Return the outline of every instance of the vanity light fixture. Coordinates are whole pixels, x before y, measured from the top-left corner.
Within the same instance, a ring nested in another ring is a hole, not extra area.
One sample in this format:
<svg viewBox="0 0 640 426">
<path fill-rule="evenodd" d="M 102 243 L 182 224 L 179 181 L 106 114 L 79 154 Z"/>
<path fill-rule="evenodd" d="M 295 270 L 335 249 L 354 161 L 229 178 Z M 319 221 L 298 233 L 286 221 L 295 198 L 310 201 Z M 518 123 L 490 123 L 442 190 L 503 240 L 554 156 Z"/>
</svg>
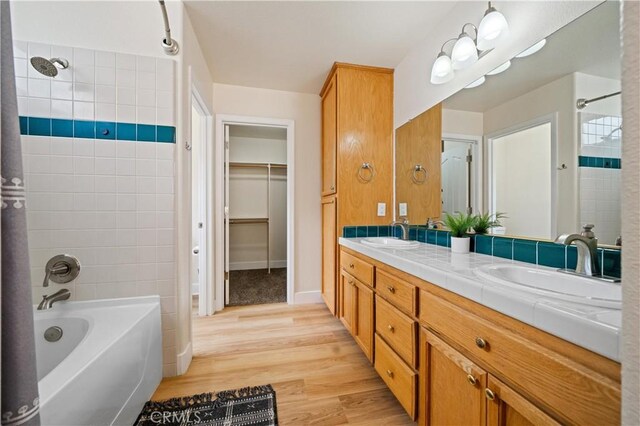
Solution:
<svg viewBox="0 0 640 426">
<path fill-rule="evenodd" d="M 479 25 L 477 35 L 477 46 L 479 50 L 487 50 L 495 48 L 502 40 L 508 36 L 509 28 L 507 21 L 503 14 L 499 12 L 492 6 L 490 0 L 488 3 L 488 7 Z"/>
<path fill-rule="evenodd" d="M 430 80 L 432 84 L 442 84 L 448 82 L 452 80 L 454 76 L 454 72 L 451 58 L 447 54 L 445 51 L 445 46 L 450 42 L 458 40 L 454 38 L 449 40 L 448 40 L 442 45 L 441 50 L 437 57 L 437 58 L 432 67 L 431 76 Z"/>
<path fill-rule="evenodd" d="M 537 43 L 526 49 L 522 52 L 515 56 L 517 58 L 523 58 L 531 55 L 537 52 L 542 49 L 545 45 L 546 43 L 546 39 L 543 39 Z"/>
<path fill-rule="evenodd" d="M 465 30 L 468 25 L 472 26 L 477 36 L 478 29 L 472 23 L 466 23 L 462 28 L 461 34 L 458 37 L 456 42 L 453 47 L 451 57 L 453 68 L 455 70 L 459 70 L 467 68 L 477 62 L 478 58 L 478 51 L 475 39 L 470 36 Z"/>
<path fill-rule="evenodd" d="M 487 73 L 487 75 L 495 75 L 507 70 L 511 65 L 511 61 L 509 59 L 508 61 L 499 66 L 493 70 Z"/>
<path fill-rule="evenodd" d="M 477 87 L 481 85 L 485 82 L 486 79 L 485 76 L 483 76 L 466 86 L 465 89 L 469 89 Z"/>
</svg>

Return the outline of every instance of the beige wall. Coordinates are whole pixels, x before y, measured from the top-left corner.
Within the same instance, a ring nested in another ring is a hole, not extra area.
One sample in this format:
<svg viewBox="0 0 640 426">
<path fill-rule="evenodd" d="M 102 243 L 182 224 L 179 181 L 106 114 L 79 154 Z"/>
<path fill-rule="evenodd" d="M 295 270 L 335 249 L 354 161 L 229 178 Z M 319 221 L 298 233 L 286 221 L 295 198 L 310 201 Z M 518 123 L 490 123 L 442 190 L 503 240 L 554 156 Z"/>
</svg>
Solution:
<svg viewBox="0 0 640 426">
<path fill-rule="evenodd" d="M 320 138 L 321 134 L 320 123 L 320 99 L 317 95 L 217 84 L 213 84 L 214 110 L 216 114 L 226 114 L 295 120 L 295 143 L 294 148 L 295 176 L 291 176 L 295 183 L 294 226 L 295 264 L 294 289 L 296 302 L 311 300 L 320 302 L 321 220 L 318 198 L 320 190 Z"/>
<path fill-rule="evenodd" d="M 638 141 L 640 137 L 640 84 L 638 74 L 640 67 L 640 3 L 626 0 L 623 4 L 623 53 L 622 82 L 623 94 L 622 98 L 624 130 L 623 137 L 623 152 L 624 164 L 622 169 L 624 193 L 622 209 L 622 233 L 625 247 L 622 252 L 623 299 L 622 322 L 622 425 L 640 425 L 640 249 L 640 145 Z"/>
<path fill-rule="evenodd" d="M 442 131 L 443 135 L 449 135 L 451 134 L 473 136 L 482 136 L 484 129 L 482 113 L 449 109 L 442 108 Z"/>
</svg>

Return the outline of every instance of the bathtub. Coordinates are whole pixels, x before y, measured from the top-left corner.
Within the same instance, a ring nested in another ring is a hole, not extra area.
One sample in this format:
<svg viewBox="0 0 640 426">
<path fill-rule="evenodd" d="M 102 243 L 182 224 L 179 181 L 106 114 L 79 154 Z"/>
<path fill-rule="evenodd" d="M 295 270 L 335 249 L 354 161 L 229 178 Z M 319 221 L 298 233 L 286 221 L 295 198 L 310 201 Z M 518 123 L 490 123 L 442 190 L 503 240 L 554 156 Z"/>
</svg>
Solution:
<svg viewBox="0 0 640 426">
<path fill-rule="evenodd" d="M 162 379 L 162 344 L 160 314 L 160 300 L 158 296 L 78 302 L 58 302 L 50 310 L 34 312 L 37 362 L 42 425 L 131 425 Z M 63 330 L 60 340 L 50 342 L 45 339 L 45 331 L 50 330 L 49 337 L 56 337 L 57 330 L 50 327 L 58 327 Z"/>
</svg>

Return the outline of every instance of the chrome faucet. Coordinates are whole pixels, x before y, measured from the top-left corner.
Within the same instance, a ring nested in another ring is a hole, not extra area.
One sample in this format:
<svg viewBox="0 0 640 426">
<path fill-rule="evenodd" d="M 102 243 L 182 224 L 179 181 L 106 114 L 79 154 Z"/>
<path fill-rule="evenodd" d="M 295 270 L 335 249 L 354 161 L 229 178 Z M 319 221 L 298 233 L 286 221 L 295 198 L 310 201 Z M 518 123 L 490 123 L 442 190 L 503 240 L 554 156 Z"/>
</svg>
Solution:
<svg viewBox="0 0 640 426">
<path fill-rule="evenodd" d="M 392 230 L 393 230 L 395 226 L 400 226 L 400 227 L 402 231 L 402 235 L 401 239 L 404 240 L 408 240 L 409 238 L 409 222 L 408 220 L 405 216 L 402 220 L 398 220 L 394 221 L 390 224 Z"/>
<path fill-rule="evenodd" d="M 575 273 L 580 275 L 584 275 L 592 277 L 597 277 L 601 276 L 601 271 L 597 253 L 598 241 L 592 230 L 594 226 L 593 224 L 584 224 L 583 231 L 579 234 L 564 234 L 557 237 L 554 243 L 568 245 L 575 244 L 577 248 L 577 263 Z"/>
<path fill-rule="evenodd" d="M 55 302 L 66 300 L 70 298 L 71 294 L 69 290 L 65 289 L 62 289 L 57 292 L 51 295 L 43 295 L 43 300 L 38 304 L 37 310 L 46 310 L 51 308 Z"/>
</svg>

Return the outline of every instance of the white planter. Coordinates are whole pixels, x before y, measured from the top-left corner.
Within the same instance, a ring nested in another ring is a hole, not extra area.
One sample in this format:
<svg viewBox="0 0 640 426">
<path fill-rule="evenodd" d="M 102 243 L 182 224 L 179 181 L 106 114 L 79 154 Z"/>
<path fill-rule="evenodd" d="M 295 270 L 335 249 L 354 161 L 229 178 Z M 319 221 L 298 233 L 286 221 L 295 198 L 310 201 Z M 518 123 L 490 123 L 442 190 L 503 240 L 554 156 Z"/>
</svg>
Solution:
<svg viewBox="0 0 640 426">
<path fill-rule="evenodd" d="M 455 237 L 451 237 L 451 251 L 454 253 L 464 254 L 468 254 L 470 249 L 470 237 L 465 237 L 459 238 Z"/>
</svg>

